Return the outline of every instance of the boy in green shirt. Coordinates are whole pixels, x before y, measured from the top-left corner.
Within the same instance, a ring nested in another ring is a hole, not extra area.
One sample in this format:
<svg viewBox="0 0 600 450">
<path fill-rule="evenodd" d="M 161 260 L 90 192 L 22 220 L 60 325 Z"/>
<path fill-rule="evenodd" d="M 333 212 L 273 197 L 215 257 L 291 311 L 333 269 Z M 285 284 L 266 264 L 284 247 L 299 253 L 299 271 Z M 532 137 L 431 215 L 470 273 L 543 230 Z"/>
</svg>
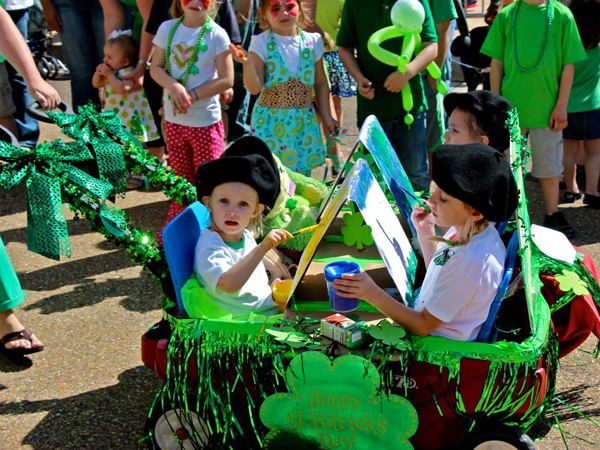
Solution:
<svg viewBox="0 0 600 450">
<path fill-rule="evenodd" d="M 358 127 L 371 113 L 376 116 L 397 154 L 415 190 L 425 191 L 429 189 L 428 165 L 425 126 L 425 114 L 426 106 L 420 72 L 437 57 L 437 38 L 428 1 L 421 1 L 425 10 L 425 18 L 421 34 L 423 45 L 421 52 L 411 61 L 405 74 L 401 74 L 396 68 L 382 63 L 370 54 L 367 47 L 368 40 L 373 33 L 381 29 L 392 25 L 390 13 L 396 0 L 346 0 L 336 42 L 339 48 L 340 57 L 349 74 L 358 82 L 357 113 Z M 404 122 L 405 111 L 403 109 L 400 91 L 409 82 L 415 104 L 412 110 L 414 121 L 410 128 Z M 402 37 L 383 42 L 382 47 L 399 55 L 402 47 Z"/>
<path fill-rule="evenodd" d="M 533 155 L 532 174 L 540 180 L 546 211 L 544 226 L 563 232 L 569 238 L 574 237 L 575 232 L 558 208 L 559 190 L 559 178 L 563 170 L 562 161 L 563 150 L 562 131 L 567 125 L 567 105 L 572 83 L 575 63 L 586 58 L 571 11 L 557 0 L 518 0 L 512 4 L 502 9 L 495 20 L 480 52 L 491 57 L 491 90 L 502 95 L 518 110 L 522 134 L 529 139 Z"/>
</svg>

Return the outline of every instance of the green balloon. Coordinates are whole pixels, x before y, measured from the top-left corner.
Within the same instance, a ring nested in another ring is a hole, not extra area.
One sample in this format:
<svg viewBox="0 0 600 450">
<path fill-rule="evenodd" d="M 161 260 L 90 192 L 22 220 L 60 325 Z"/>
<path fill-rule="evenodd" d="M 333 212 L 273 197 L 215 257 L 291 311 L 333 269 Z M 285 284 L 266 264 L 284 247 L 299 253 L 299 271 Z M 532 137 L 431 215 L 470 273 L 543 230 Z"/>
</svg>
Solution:
<svg viewBox="0 0 600 450">
<path fill-rule="evenodd" d="M 425 12 L 421 3 L 417 0 L 398 0 L 391 9 L 391 20 L 394 26 L 406 33 L 415 33 L 422 26 L 425 18 Z"/>
</svg>

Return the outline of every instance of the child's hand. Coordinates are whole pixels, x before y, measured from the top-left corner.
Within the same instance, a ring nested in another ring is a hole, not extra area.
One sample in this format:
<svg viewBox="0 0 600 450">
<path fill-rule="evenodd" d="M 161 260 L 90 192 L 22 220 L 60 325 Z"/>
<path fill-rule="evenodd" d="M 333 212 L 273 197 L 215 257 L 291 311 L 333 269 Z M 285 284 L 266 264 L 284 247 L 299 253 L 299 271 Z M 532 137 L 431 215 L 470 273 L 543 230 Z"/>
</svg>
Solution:
<svg viewBox="0 0 600 450">
<path fill-rule="evenodd" d="M 331 115 L 327 115 L 322 117 L 323 122 L 333 136 L 337 136 L 339 132 L 340 128 L 338 121 L 334 119 Z"/>
<path fill-rule="evenodd" d="M 179 82 L 175 83 L 169 88 L 169 92 L 171 97 L 171 101 L 173 105 L 173 111 L 174 115 L 187 113 L 187 111 L 191 106 L 192 100 L 188 92 L 183 85 L 182 86 Z"/>
<path fill-rule="evenodd" d="M 102 63 L 98 65 L 96 71 L 100 73 L 102 75 L 106 77 L 107 77 L 113 73 L 112 69 L 107 65 L 103 63 Z"/>
<path fill-rule="evenodd" d="M 373 298 L 380 289 L 379 287 L 366 272 L 362 271 L 357 274 L 343 274 L 341 279 L 336 279 L 333 284 L 333 285 L 337 290 L 336 294 L 341 297 L 352 298 L 359 298 L 368 301 Z"/>
<path fill-rule="evenodd" d="M 220 97 L 223 102 L 223 103 L 228 104 L 232 102 L 233 100 L 234 92 L 232 88 L 230 88 L 220 94 Z"/>
<path fill-rule="evenodd" d="M 267 251 L 272 248 L 276 247 L 280 244 L 285 244 L 287 238 L 291 238 L 293 236 L 289 232 L 279 229 L 274 229 L 269 232 L 260 245 L 264 245 L 267 247 Z"/>
<path fill-rule="evenodd" d="M 408 71 L 404 74 L 396 70 L 388 76 L 384 84 L 384 88 L 393 93 L 398 93 L 405 87 L 408 82 L 412 77 Z"/>
<path fill-rule="evenodd" d="M 235 61 L 241 64 L 245 64 L 249 62 L 251 62 L 250 61 L 246 52 L 240 45 L 229 44 L 229 46 L 230 52 L 234 60 Z"/>
<path fill-rule="evenodd" d="M 552 130 L 557 131 L 563 130 L 567 127 L 568 123 L 568 119 L 567 112 L 566 108 L 557 105 L 551 113 L 549 126 Z"/>
<path fill-rule="evenodd" d="M 367 78 L 363 78 L 358 84 L 358 90 L 361 95 L 366 98 L 370 100 L 374 98 L 375 94 L 375 90 L 372 86 L 372 84 Z"/>
<path fill-rule="evenodd" d="M 427 211 L 421 206 L 418 203 L 414 205 L 413 211 L 411 215 L 411 219 L 417 231 L 418 235 L 434 235 L 435 231 L 435 223 L 433 213 Z M 429 202 L 425 201 L 428 207 L 431 208 Z"/>
</svg>

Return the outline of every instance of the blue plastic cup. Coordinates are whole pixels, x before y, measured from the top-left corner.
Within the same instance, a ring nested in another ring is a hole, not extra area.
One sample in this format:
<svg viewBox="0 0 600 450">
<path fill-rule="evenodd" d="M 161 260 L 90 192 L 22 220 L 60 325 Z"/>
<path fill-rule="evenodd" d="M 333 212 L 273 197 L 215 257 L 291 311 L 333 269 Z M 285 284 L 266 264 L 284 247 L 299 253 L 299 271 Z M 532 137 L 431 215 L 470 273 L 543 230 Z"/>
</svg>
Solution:
<svg viewBox="0 0 600 450">
<path fill-rule="evenodd" d="M 325 266 L 324 271 L 330 302 L 330 309 L 336 312 L 350 312 L 355 310 L 358 308 L 359 300 L 358 298 L 348 298 L 338 296 L 336 292 L 342 290 L 334 288 L 333 283 L 336 279 L 342 278 L 342 274 L 351 274 L 360 273 L 360 267 L 356 262 L 342 261 L 336 261 Z"/>
</svg>

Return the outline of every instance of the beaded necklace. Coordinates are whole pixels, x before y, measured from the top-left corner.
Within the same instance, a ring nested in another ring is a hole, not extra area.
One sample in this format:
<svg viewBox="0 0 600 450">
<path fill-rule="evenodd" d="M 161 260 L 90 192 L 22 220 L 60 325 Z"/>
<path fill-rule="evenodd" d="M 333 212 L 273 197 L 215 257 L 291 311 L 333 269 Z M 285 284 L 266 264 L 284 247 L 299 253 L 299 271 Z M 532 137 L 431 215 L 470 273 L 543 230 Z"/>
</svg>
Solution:
<svg viewBox="0 0 600 450">
<path fill-rule="evenodd" d="M 539 66 L 544 58 L 547 47 L 548 42 L 551 29 L 552 21 L 552 0 L 548 0 L 547 9 L 547 29 L 543 44 L 540 52 L 540 56 L 536 64 L 531 68 L 527 69 L 521 66 L 518 59 L 517 52 L 517 27 L 516 27 L 518 11 L 522 0 L 517 0 L 517 4 L 515 6 L 515 10 L 513 14 L 513 44 L 515 65 L 521 72 L 530 73 L 536 70 Z"/>
<path fill-rule="evenodd" d="M 199 71 L 195 64 L 198 59 L 198 53 L 207 51 L 207 44 L 203 41 L 207 32 L 213 29 L 212 20 L 208 15 L 198 36 L 191 56 L 188 60 L 186 71 L 181 78 L 176 81 L 180 82 L 184 87 L 186 85 L 191 73 L 197 74 Z M 170 59 L 171 53 L 171 47 L 175 32 L 184 20 L 184 16 L 182 16 L 174 25 L 169 34 L 166 49 L 166 70 L 169 76 L 172 76 Z"/>
</svg>

